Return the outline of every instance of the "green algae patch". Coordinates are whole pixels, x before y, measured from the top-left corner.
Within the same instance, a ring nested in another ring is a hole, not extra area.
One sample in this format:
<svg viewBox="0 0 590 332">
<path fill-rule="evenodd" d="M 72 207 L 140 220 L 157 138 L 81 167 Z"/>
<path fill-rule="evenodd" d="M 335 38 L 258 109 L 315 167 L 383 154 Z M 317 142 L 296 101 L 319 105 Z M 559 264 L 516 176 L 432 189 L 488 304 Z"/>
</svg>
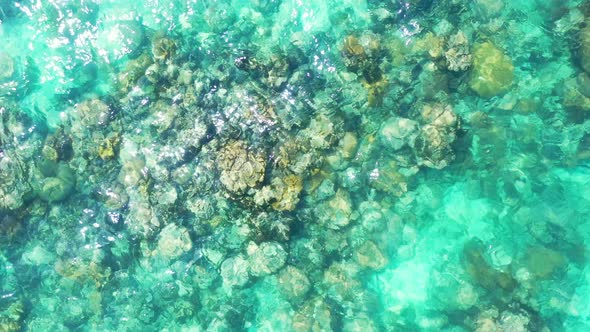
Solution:
<svg viewBox="0 0 590 332">
<path fill-rule="evenodd" d="M 514 77 L 514 67 L 510 58 L 499 49 L 489 42 L 475 45 L 473 53 L 473 67 L 468 85 L 481 97 L 488 98 L 507 92 L 512 84 Z"/>
</svg>

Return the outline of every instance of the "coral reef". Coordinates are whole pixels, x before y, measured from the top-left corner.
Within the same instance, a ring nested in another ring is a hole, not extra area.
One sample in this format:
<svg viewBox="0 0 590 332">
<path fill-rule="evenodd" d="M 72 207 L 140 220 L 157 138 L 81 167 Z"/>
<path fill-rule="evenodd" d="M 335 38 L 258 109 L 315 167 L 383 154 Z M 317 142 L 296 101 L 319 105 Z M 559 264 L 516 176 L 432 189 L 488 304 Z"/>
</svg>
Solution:
<svg viewBox="0 0 590 332">
<path fill-rule="evenodd" d="M 241 141 L 234 141 L 226 144 L 220 151 L 217 160 L 218 167 L 220 171 L 220 181 L 230 193 L 244 193 L 260 184 L 264 178 L 266 163 L 262 154 L 249 150 L 245 142 Z"/>
<path fill-rule="evenodd" d="M 510 89 L 514 79 L 514 67 L 510 58 L 494 45 L 490 42 L 487 42 L 474 45 L 473 50 L 473 67 L 470 74 L 469 87 L 482 97 L 488 98 L 505 93 Z"/>
<path fill-rule="evenodd" d="M 229 2 L 206 1 L 146 1 L 56 2 L 46 7 L 19 1 L 0 8 L 0 190 L 0 330 L 205 331 L 590 331 L 588 250 L 590 131 L 590 7 L 582 1 L 409 0 L 405 1 L 275 1 Z"/>
</svg>

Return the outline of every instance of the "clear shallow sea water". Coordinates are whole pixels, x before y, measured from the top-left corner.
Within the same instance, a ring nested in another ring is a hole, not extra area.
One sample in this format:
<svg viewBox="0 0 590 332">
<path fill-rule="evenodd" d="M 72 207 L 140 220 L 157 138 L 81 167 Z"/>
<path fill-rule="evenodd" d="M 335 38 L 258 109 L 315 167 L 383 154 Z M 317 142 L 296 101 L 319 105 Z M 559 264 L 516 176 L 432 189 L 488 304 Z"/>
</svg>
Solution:
<svg viewBox="0 0 590 332">
<path fill-rule="evenodd" d="M 590 232 L 590 5 L 584 1 L 419 0 L 395 1 L 52 1 L 0 1 L 0 322 L 1 331 L 590 331 L 590 271 L 587 260 Z"/>
</svg>

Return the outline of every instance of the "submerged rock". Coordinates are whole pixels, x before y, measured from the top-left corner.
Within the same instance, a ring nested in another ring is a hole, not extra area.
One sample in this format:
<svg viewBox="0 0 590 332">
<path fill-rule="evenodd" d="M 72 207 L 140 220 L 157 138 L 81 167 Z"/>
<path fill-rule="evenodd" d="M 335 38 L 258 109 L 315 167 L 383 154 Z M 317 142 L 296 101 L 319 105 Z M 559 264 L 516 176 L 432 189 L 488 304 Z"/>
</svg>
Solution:
<svg viewBox="0 0 590 332">
<path fill-rule="evenodd" d="M 407 145 L 412 143 L 416 136 L 417 128 L 417 122 L 409 119 L 398 117 L 392 117 L 384 122 L 379 133 L 380 140 L 386 148 L 390 148 L 393 150 L 398 150 Z"/>
<path fill-rule="evenodd" d="M 387 265 L 388 261 L 381 251 L 374 242 L 370 241 L 366 241 L 355 251 L 354 256 L 355 261 L 362 267 L 377 270 L 384 268 Z"/>
<path fill-rule="evenodd" d="M 491 18 L 499 15 L 504 7 L 504 0 L 474 0 L 473 3 L 474 10 L 480 15 L 485 18 Z"/>
<path fill-rule="evenodd" d="M 389 161 L 383 163 L 373 170 L 371 174 L 369 183 L 371 187 L 386 192 L 395 196 L 400 197 L 408 191 L 408 178 L 401 171 L 400 167 L 393 161 Z"/>
<path fill-rule="evenodd" d="M 490 42 L 486 42 L 481 44 L 477 44 L 474 48 L 473 53 L 473 66 L 469 82 L 469 86 L 479 95 L 484 98 L 490 98 L 494 96 L 502 94 L 508 91 L 513 82 L 514 76 L 514 67 L 510 58 L 494 45 Z"/>
<path fill-rule="evenodd" d="M 436 103 L 432 104 L 428 104 L 423 106 L 421 113 L 421 120 L 426 123 L 449 130 L 454 132 L 459 126 L 459 119 L 455 113 L 450 105 L 447 105 Z"/>
<path fill-rule="evenodd" d="M 71 191 L 72 185 L 67 183 L 61 179 L 56 177 L 49 177 L 42 180 L 39 191 L 39 197 L 45 201 L 49 202 L 53 202 L 60 201 L 66 198 Z"/>
<path fill-rule="evenodd" d="M 353 158 L 356 154 L 356 152 L 358 148 L 358 140 L 354 132 L 346 132 L 342 138 L 340 142 L 342 157 L 347 160 Z"/>
<path fill-rule="evenodd" d="M 524 265 L 533 276 L 539 279 L 549 279 L 552 275 L 566 267 L 567 261 L 563 254 L 555 250 L 539 246 L 528 248 L 524 261 Z"/>
<path fill-rule="evenodd" d="M 248 260 L 250 273 L 254 276 L 263 276 L 274 273 L 284 266 L 287 256 L 287 254 L 281 245 L 276 242 L 265 242 L 258 246 L 252 242 L 248 248 L 249 255 Z"/>
<path fill-rule="evenodd" d="M 28 194 L 31 190 L 31 185 L 25 180 L 28 175 L 22 165 L 17 158 L 8 158 L 0 158 L 0 209 L 4 208 L 9 210 L 16 209 L 22 206 Z M 6 151 L 2 154 L 10 156 Z"/>
<path fill-rule="evenodd" d="M 333 198 L 325 203 L 316 207 L 316 212 L 319 217 L 321 222 L 325 224 L 328 228 L 337 230 L 347 226 L 353 218 L 353 207 L 349 192 L 343 189 L 338 189 Z"/>
<path fill-rule="evenodd" d="M 4 52 L 0 52 L 0 82 L 6 79 L 10 79 L 13 75 L 15 70 L 15 61 L 11 56 Z"/>
<path fill-rule="evenodd" d="M 326 269 L 324 270 L 323 277 L 323 286 L 328 297 L 339 302 L 358 300 L 360 298 L 359 289 L 360 283 L 356 277 L 359 271 L 359 267 L 352 262 L 335 262 Z"/>
<path fill-rule="evenodd" d="M 22 323 L 23 323 L 24 309 L 24 304 L 20 301 L 15 301 L 5 308 L 0 314 L 0 331 L 5 332 L 15 332 L 20 331 L 24 329 Z"/>
<path fill-rule="evenodd" d="M 175 54 L 176 50 L 176 43 L 172 39 L 162 36 L 156 36 L 152 41 L 152 52 L 153 58 L 157 61 L 165 61 L 170 59 Z"/>
<path fill-rule="evenodd" d="M 223 285 L 227 288 L 239 287 L 243 286 L 247 283 L 249 279 L 248 266 L 248 261 L 244 259 L 242 255 L 237 256 L 228 258 L 221 264 L 220 273 L 223 280 Z"/>
<path fill-rule="evenodd" d="M 493 308 L 481 312 L 478 316 L 476 322 L 476 332 L 505 331 L 518 332 L 522 332 L 534 330 L 540 330 L 539 327 L 533 328 L 531 323 L 531 319 L 526 312 L 522 311 L 519 312 L 505 311 L 500 314 L 496 308 L 492 307 Z M 545 332 L 545 329 L 541 330 Z"/>
<path fill-rule="evenodd" d="M 463 261 L 465 270 L 473 279 L 475 283 L 489 290 L 499 289 L 500 288 L 506 291 L 512 291 L 516 286 L 516 281 L 509 272 L 507 272 L 495 269 L 487 260 L 485 256 L 485 245 L 478 239 L 473 239 L 465 243 L 463 250 L 464 261 Z"/>
<path fill-rule="evenodd" d="M 56 166 L 56 170 L 50 176 L 39 179 L 38 182 L 34 185 L 39 196 L 43 201 L 52 202 L 62 201 L 72 193 L 75 185 L 75 177 L 71 168 L 64 163 L 61 163 Z"/>
<path fill-rule="evenodd" d="M 308 278 L 302 271 L 295 267 L 290 265 L 281 270 L 278 276 L 279 289 L 288 299 L 293 300 L 300 298 L 308 292 L 311 286 L 310 282 Z"/>
<path fill-rule="evenodd" d="M 165 258 L 174 259 L 178 257 L 192 249 L 192 243 L 187 229 L 175 224 L 170 224 L 163 228 L 159 235 L 157 249 L 157 253 Z"/>
<path fill-rule="evenodd" d="M 590 73 L 590 23 L 590 19 L 586 20 L 587 26 L 583 28 L 580 32 L 579 36 L 580 54 L 580 62 L 581 66 L 586 72 Z"/>
<path fill-rule="evenodd" d="M 322 297 L 318 296 L 304 303 L 300 309 L 293 315 L 293 330 L 297 332 L 310 331 L 329 331 L 333 329 L 331 327 L 332 323 L 332 316 L 331 309 Z"/>
<path fill-rule="evenodd" d="M 432 125 L 427 125 L 422 127 L 416 139 L 414 144 L 416 156 L 423 165 L 432 168 L 441 169 L 449 165 L 454 159 L 454 154 L 450 145 L 455 139 L 454 133 L 450 133 L 443 128 Z"/>
<path fill-rule="evenodd" d="M 273 179 L 272 186 L 276 202 L 272 203 L 272 207 L 276 210 L 281 211 L 293 211 L 296 207 L 299 201 L 299 196 L 303 186 L 303 182 L 301 176 L 291 174 L 281 178 L 277 177 Z"/>
<path fill-rule="evenodd" d="M 583 92 L 584 87 L 579 83 L 580 79 L 571 79 L 564 81 L 560 88 L 561 90 L 560 92 L 563 98 L 563 106 L 569 111 L 574 111 L 581 110 L 586 112 L 590 110 L 590 98 L 586 96 Z"/>
<path fill-rule="evenodd" d="M 455 71 L 455 72 L 467 70 L 471 65 L 472 61 L 472 57 L 469 51 L 469 43 L 466 35 L 461 30 L 459 32 L 451 36 L 447 44 L 447 49 L 444 55 L 446 60 L 447 68 L 451 71 Z"/>
<path fill-rule="evenodd" d="M 441 169 L 449 165 L 455 158 L 452 146 L 456 138 L 456 131 L 459 127 L 459 119 L 450 106 L 436 103 L 424 105 L 421 112 L 421 121 L 426 124 L 420 130 L 414 142 L 414 151 L 419 164 L 432 168 Z"/>
<path fill-rule="evenodd" d="M 109 121 L 112 114 L 111 108 L 103 101 L 99 99 L 90 99 L 77 104 L 73 113 L 76 120 L 74 124 L 79 127 L 80 131 L 88 130 L 90 128 L 94 128 L 108 124 Z"/>
<path fill-rule="evenodd" d="M 378 331 L 378 330 L 374 323 L 368 315 L 361 313 L 347 319 L 343 327 L 343 331 L 348 332 L 374 332 Z"/>
</svg>

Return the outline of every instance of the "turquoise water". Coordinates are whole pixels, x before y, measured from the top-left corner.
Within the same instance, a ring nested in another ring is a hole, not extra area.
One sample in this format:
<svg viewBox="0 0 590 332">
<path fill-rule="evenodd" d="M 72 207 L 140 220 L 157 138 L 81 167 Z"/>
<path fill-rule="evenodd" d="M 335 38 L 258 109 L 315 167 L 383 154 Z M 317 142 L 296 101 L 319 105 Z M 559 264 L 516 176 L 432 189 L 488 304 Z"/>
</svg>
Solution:
<svg viewBox="0 0 590 332">
<path fill-rule="evenodd" d="M 0 7 L 0 327 L 1 331 L 590 331 L 590 269 L 587 262 L 590 222 L 590 4 L 580 0 L 478 0 L 212 1 L 183 0 L 107 1 L 1 1 Z"/>
</svg>

